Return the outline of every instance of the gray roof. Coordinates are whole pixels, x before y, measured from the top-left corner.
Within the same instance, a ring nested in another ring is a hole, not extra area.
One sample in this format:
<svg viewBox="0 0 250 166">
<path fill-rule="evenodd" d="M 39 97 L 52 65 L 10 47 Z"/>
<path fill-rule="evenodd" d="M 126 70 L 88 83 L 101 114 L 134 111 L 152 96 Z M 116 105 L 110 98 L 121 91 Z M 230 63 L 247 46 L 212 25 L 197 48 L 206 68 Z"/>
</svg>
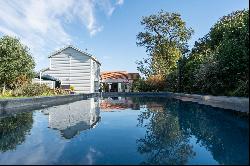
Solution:
<svg viewBox="0 0 250 166">
<path fill-rule="evenodd" d="M 60 81 L 60 80 L 48 74 L 44 74 L 46 75 L 42 75 L 41 78 L 41 79 L 46 80 L 56 81 Z M 34 77 L 40 79 L 40 74 L 38 74 Z"/>
<path fill-rule="evenodd" d="M 86 52 L 85 52 L 78 48 L 72 45 L 67 45 L 69 46 L 66 46 L 62 48 L 57 51 L 53 52 L 52 54 L 48 56 L 49 58 L 59 53 L 68 48 L 71 48 L 75 50 L 88 56 L 95 61 L 100 65 L 102 64 L 92 55 Z"/>
</svg>

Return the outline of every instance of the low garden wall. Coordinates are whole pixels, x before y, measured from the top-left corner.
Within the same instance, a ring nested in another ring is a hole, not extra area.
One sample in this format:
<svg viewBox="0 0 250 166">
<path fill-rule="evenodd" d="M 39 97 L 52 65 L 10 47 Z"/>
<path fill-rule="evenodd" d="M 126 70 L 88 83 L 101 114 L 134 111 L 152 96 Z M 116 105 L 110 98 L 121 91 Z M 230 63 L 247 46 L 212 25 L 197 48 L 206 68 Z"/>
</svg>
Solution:
<svg viewBox="0 0 250 166">
<path fill-rule="evenodd" d="M 6 99 L 0 100 L 0 115 L 7 115 L 13 113 L 15 113 L 21 110 L 23 111 L 27 111 L 37 109 L 44 108 L 52 106 L 64 104 L 69 103 L 75 101 L 86 99 L 90 97 L 93 97 L 98 96 L 98 93 L 91 93 L 89 94 L 82 94 L 68 95 L 56 96 L 36 97 L 22 98 L 18 98 Z"/>
<path fill-rule="evenodd" d="M 149 97 L 169 97 L 179 99 L 183 101 L 189 101 L 196 102 L 200 104 L 209 105 L 215 107 L 223 108 L 225 109 L 229 109 L 242 112 L 249 114 L 249 98 L 242 97 L 238 97 L 218 96 L 205 95 L 187 94 L 181 93 L 161 92 L 133 92 L 129 93 L 123 92 L 111 92 L 109 93 L 104 93 L 100 94 L 104 97 L 108 97 L 127 96 Z"/>
</svg>

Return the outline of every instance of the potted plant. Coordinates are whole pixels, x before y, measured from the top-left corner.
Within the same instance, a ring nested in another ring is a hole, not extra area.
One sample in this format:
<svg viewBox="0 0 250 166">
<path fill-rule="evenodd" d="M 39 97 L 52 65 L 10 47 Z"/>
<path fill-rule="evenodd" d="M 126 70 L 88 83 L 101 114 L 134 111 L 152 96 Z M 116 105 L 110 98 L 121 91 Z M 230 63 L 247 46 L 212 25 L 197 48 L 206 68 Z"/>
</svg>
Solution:
<svg viewBox="0 0 250 166">
<path fill-rule="evenodd" d="M 75 94 L 74 90 L 74 86 L 70 85 L 70 94 Z"/>
</svg>

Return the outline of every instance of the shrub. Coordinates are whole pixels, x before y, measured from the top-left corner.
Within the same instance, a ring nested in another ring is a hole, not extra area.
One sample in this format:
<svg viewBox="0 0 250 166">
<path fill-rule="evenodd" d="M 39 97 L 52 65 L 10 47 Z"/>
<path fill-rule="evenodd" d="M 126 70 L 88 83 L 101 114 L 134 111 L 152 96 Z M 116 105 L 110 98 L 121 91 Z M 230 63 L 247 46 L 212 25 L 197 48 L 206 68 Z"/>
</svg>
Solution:
<svg viewBox="0 0 250 166">
<path fill-rule="evenodd" d="M 178 88 L 178 70 L 176 70 L 174 71 L 167 76 L 166 82 L 166 86 L 165 90 L 173 92 L 177 92 Z"/>
<path fill-rule="evenodd" d="M 25 75 L 21 75 L 16 78 L 13 82 L 13 83 L 9 85 L 13 88 L 14 88 L 14 89 L 30 83 L 31 83 L 31 79 L 29 78 L 24 74 Z"/>
<path fill-rule="evenodd" d="M 70 85 L 70 90 L 73 91 L 75 90 L 74 86 Z"/>
<path fill-rule="evenodd" d="M 40 96 L 45 94 L 50 91 L 50 89 L 47 85 L 43 84 L 33 83 L 35 84 L 28 84 L 24 86 L 22 86 L 20 91 L 18 92 L 22 93 L 19 95 L 28 96 Z"/>
<path fill-rule="evenodd" d="M 0 95 L 3 97 L 11 97 L 12 95 L 12 90 L 6 90 L 5 92 Z"/>
<path fill-rule="evenodd" d="M 163 76 L 159 75 L 153 75 L 149 77 L 146 81 L 147 86 L 150 88 L 150 91 L 163 91 L 166 85 L 166 82 Z"/>
<path fill-rule="evenodd" d="M 147 78 L 149 79 L 144 80 L 146 79 L 139 79 L 133 83 L 132 87 L 133 91 L 138 92 L 146 92 L 159 91 L 163 91 L 166 85 L 166 83 L 164 79 L 164 78 L 159 75 L 153 75 L 149 77 Z"/>
<path fill-rule="evenodd" d="M 13 91 L 12 96 L 16 96 L 14 97 L 21 96 L 48 96 L 64 94 L 63 95 L 70 93 L 62 89 L 57 88 L 55 89 L 51 89 L 45 84 L 33 83 L 35 84 L 27 84 L 21 87 L 17 88 Z"/>
<path fill-rule="evenodd" d="M 132 85 L 132 88 L 134 92 L 146 92 L 150 90 L 149 86 L 147 85 L 144 79 L 139 79 L 135 81 L 134 81 Z"/>
<path fill-rule="evenodd" d="M 69 91 L 63 90 L 65 89 L 57 88 L 53 90 L 53 94 L 56 95 L 64 95 L 69 94 Z"/>
</svg>

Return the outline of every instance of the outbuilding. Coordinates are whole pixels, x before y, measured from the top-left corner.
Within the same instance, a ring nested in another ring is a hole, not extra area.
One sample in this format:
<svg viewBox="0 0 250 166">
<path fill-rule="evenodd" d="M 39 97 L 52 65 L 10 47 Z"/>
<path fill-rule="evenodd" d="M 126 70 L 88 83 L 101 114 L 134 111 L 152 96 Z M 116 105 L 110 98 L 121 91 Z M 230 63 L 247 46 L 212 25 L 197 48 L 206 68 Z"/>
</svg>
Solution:
<svg viewBox="0 0 250 166">
<path fill-rule="evenodd" d="M 135 81 L 139 79 L 140 77 L 139 73 L 129 73 L 125 71 L 107 71 L 101 73 L 101 79 L 102 91 L 105 92 L 131 92 L 132 90 L 132 86 L 134 82 Z"/>
<path fill-rule="evenodd" d="M 49 68 L 45 70 L 40 74 L 43 75 L 49 75 L 59 80 L 60 80 L 61 86 L 71 86 L 73 87 L 75 92 L 78 93 L 90 93 L 97 92 L 99 91 L 100 81 L 100 69 L 101 63 L 93 56 L 71 45 L 69 45 L 55 52 L 48 57 L 50 62 Z"/>
</svg>

